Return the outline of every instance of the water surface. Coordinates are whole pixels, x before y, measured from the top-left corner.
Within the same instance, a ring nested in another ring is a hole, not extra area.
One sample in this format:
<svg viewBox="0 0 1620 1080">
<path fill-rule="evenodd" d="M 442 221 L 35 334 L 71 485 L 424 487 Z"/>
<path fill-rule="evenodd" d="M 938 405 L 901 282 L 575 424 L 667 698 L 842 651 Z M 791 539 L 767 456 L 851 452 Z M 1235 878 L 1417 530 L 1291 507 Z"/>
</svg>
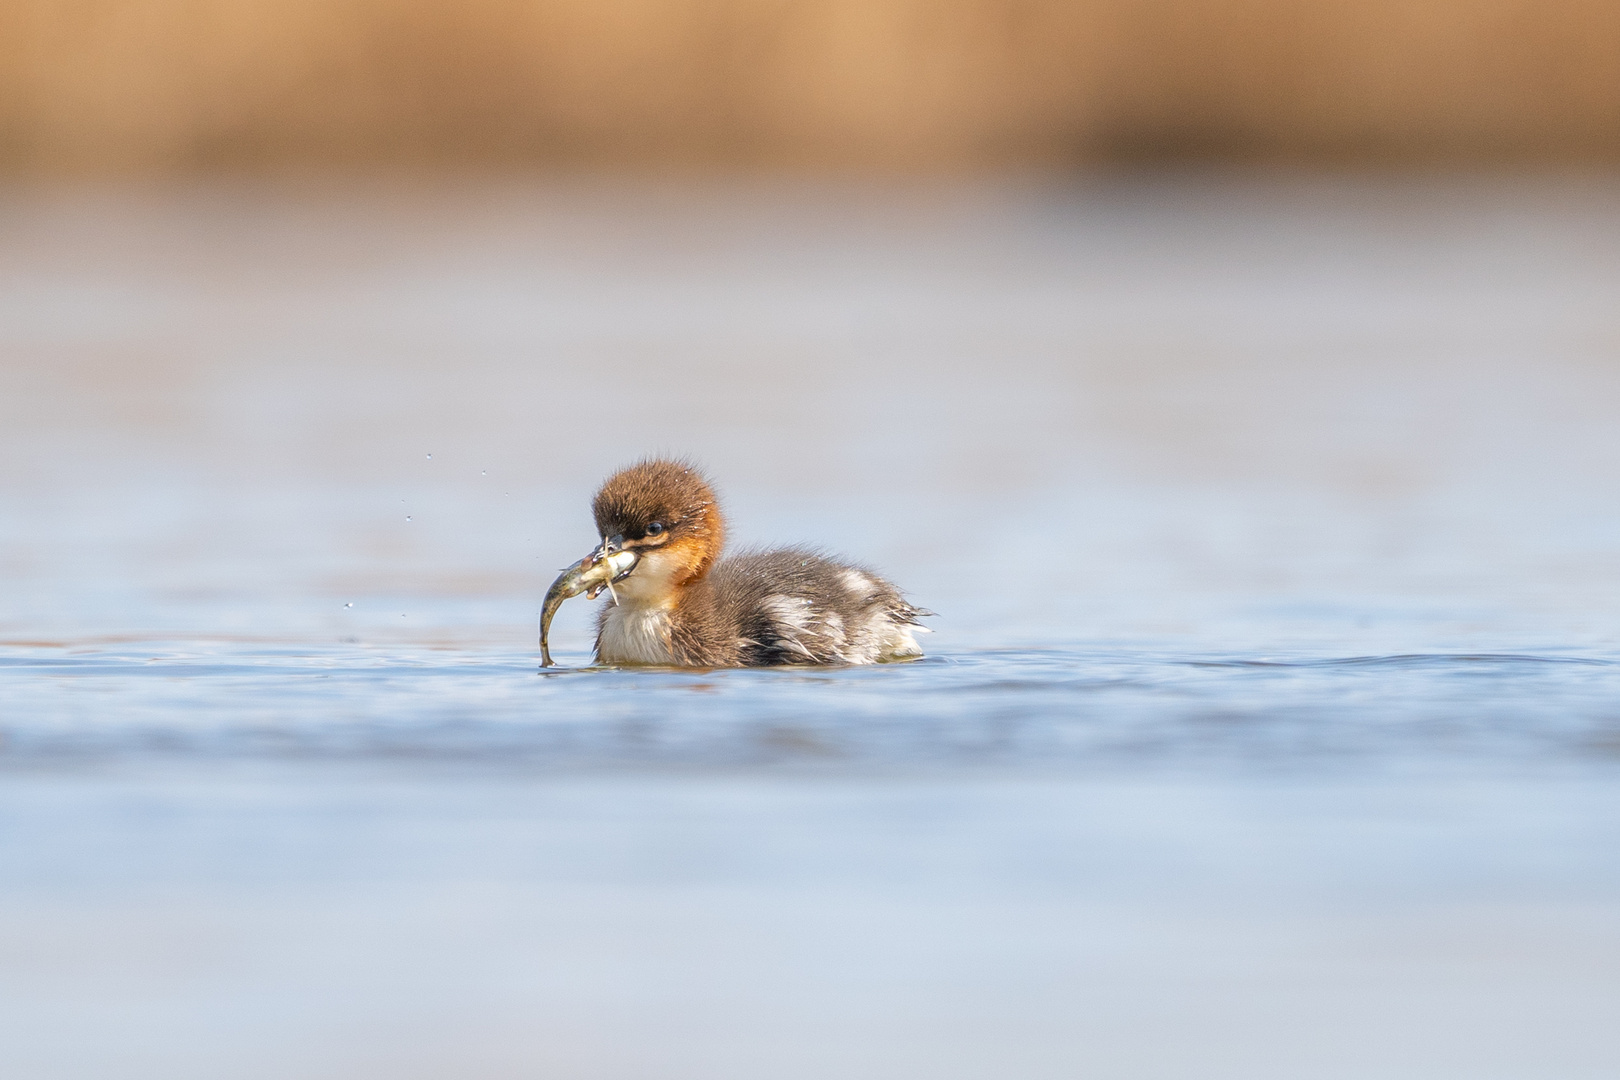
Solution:
<svg viewBox="0 0 1620 1080">
<path fill-rule="evenodd" d="M 0 205 L 0 1069 L 19 1076 L 616 1076 L 1599 1077 L 1620 1070 L 1620 498 L 1620 190 L 1604 180 L 1144 178 L 941 185 L 513 180 L 10 190 Z M 538 600 L 557 569 L 593 546 L 589 493 L 612 467 L 655 451 L 690 453 L 715 473 L 738 543 L 813 542 L 871 563 L 940 615 L 923 662 L 861 669 L 674 672 L 587 671 L 591 603 L 570 600 L 553 629 L 560 669 L 537 668 Z"/>
</svg>

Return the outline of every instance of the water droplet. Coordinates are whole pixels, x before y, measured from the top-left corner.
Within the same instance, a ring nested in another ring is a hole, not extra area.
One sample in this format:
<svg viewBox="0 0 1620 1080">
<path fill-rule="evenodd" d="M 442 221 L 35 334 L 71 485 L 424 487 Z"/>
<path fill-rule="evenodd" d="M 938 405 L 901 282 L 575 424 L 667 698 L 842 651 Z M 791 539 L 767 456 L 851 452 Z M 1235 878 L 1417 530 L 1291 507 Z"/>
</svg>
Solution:
<svg viewBox="0 0 1620 1080">
<path fill-rule="evenodd" d="M 487 470 L 481 470 L 481 476 L 487 476 Z"/>
<path fill-rule="evenodd" d="M 411 522 L 413 520 L 411 515 L 406 515 L 405 519 L 407 522 Z"/>
<path fill-rule="evenodd" d="M 353 608 L 353 602 L 346 602 L 344 605 L 345 608 Z"/>
<path fill-rule="evenodd" d="M 433 456 L 431 453 L 426 454 L 426 460 L 431 460 Z"/>
</svg>

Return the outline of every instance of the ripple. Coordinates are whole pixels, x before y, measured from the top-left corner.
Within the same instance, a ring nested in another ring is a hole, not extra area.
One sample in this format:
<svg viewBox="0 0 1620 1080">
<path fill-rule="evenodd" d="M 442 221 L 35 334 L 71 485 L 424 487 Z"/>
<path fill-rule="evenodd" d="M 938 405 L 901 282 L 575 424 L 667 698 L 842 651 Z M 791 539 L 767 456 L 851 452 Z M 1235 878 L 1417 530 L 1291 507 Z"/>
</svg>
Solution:
<svg viewBox="0 0 1620 1080">
<path fill-rule="evenodd" d="M 213 642 L 112 642 L 48 648 L 12 646 L 0 654 L 0 760 L 15 768 L 51 761 L 160 756 L 250 758 L 281 757 L 505 763 L 544 768 L 653 767 L 769 768 L 813 762 L 819 767 L 1058 769 L 1146 762 L 1185 765 L 1249 762 L 1305 767 L 1338 761 L 1405 763 L 1426 760 L 1613 759 L 1620 731 L 1620 665 L 1608 657 L 1453 653 L 1291 658 L 1180 655 L 1085 648 L 948 652 L 911 664 L 856 668 L 647 671 L 581 667 L 539 670 L 531 652 L 467 647 L 371 647 Z"/>
</svg>

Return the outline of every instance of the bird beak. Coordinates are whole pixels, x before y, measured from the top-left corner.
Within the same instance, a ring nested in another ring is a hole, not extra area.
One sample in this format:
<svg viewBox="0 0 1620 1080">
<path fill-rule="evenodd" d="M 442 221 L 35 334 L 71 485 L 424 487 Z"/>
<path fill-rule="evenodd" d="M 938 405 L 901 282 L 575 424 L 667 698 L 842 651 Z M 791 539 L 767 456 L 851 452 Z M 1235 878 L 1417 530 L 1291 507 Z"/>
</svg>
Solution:
<svg viewBox="0 0 1620 1080">
<path fill-rule="evenodd" d="M 583 561 L 584 566 L 592 566 L 610 556 L 624 551 L 622 534 L 605 538 Z M 630 574 L 639 562 L 640 556 L 633 548 L 626 552 L 635 558 L 620 572 L 613 577 L 612 581 L 617 582 Z"/>
</svg>

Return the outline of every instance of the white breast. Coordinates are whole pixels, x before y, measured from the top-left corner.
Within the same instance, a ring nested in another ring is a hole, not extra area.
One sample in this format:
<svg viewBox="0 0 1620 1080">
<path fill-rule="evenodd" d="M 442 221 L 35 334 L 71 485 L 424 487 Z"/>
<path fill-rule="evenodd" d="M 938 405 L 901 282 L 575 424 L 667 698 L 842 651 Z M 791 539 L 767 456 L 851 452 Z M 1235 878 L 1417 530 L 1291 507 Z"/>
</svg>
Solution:
<svg viewBox="0 0 1620 1080">
<path fill-rule="evenodd" d="M 675 662 L 670 647 L 670 623 L 668 610 L 627 603 L 609 609 L 598 639 L 598 651 L 602 662 L 609 663 L 645 664 L 667 665 Z"/>
</svg>

